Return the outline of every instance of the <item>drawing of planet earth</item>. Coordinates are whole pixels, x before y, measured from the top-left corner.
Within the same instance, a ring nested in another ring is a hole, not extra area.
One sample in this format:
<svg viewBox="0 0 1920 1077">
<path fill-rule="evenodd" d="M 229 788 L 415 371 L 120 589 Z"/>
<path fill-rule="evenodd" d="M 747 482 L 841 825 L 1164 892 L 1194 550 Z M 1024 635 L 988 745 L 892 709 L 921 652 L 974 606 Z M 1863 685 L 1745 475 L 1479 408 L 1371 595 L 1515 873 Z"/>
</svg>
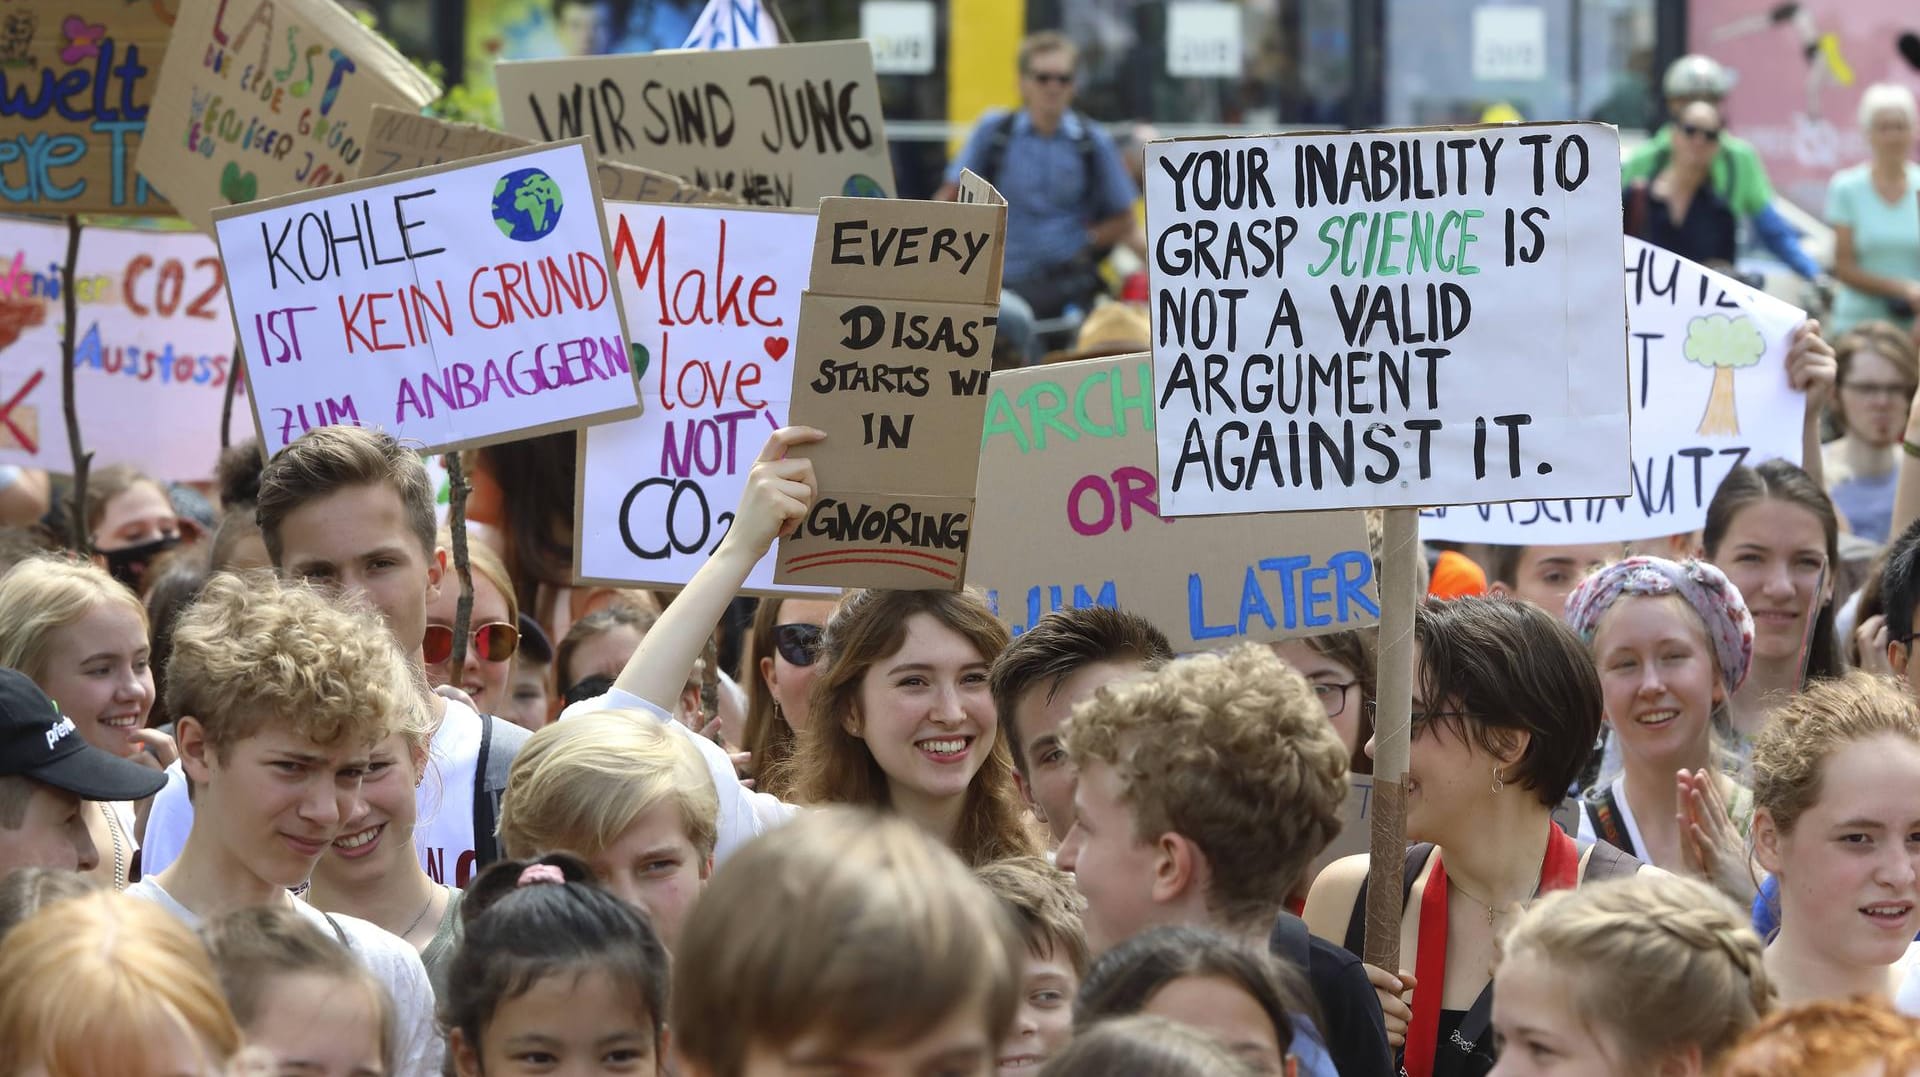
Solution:
<svg viewBox="0 0 1920 1077">
<path fill-rule="evenodd" d="M 510 172 L 495 184 L 492 201 L 492 217 L 502 234 L 516 241 L 529 242 L 539 240 L 552 232 L 557 225 L 563 209 L 563 197 L 558 185 L 544 170 L 529 167 Z"/>
</svg>

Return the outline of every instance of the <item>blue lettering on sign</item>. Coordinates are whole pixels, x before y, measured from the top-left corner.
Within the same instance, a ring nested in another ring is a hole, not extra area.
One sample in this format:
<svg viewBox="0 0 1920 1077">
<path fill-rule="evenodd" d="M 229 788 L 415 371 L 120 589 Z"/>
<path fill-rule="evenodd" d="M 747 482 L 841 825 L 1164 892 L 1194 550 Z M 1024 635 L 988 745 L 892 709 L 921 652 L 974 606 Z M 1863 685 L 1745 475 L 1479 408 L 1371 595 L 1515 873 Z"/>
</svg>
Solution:
<svg viewBox="0 0 1920 1077">
<path fill-rule="evenodd" d="M 1379 608 L 1363 589 L 1373 576 L 1373 560 L 1365 551 L 1347 551 L 1330 556 L 1324 566 L 1315 567 L 1310 556 L 1269 557 L 1245 569 L 1236 616 L 1222 624 L 1207 623 L 1204 582 L 1199 572 L 1188 575 L 1189 631 L 1194 639 L 1222 639 L 1246 635 L 1256 619 L 1269 630 L 1325 627 L 1354 620 L 1356 609 L 1378 618 Z M 1278 612 L 1269 587 L 1278 584 Z"/>
<path fill-rule="evenodd" d="M 108 38 L 100 41 L 90 63 L 59 70 L 42 65 L 37 71 L 0 68 L 0 117 L 32 121 L 50 118 L 73 123 L 85 123 L 94 134 L 109 139 L 112 206 L 143 206 L 154 199 L 149 184 L 134 172 L 127 137 L 143 132 L 149 108 L 134 103 L 135 86 L 152 71 L 141 62 L 139 46 L 129 44 L 120 55 L 115 40 Z M 63 203 L 85 196 L 88 186 L 87 177 L 67 173 L 77 166 L 84 171 L 89 146 L 86 137 L 74 132 L 26 131 L 0 140 L 0 199 L 13 203 Z"/>
</svg>

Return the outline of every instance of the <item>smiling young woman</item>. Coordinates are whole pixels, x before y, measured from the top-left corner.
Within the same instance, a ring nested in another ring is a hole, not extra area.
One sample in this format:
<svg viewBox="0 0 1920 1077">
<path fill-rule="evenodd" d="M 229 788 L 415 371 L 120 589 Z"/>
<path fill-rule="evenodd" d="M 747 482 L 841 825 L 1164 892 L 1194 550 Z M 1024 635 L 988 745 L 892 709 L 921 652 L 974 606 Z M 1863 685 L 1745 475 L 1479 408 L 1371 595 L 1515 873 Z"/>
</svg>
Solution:
<svg viewBox="0 0 1920 1077">
<path fill-rule="evenodd" d="M 977 592 L 862 590 L 848 593 L 827 625 L 798 760 L 800 798 L 807 803 L 842 803 L 890 809 L 918 822 L 974 867 L 1010 856 L 1040 854 L 1040 841 L 1025 822 L 1014 781 L 1010 752 L 1000 737 L 988 681 L 988 667 L 1010 638 Z"/>
</svg>

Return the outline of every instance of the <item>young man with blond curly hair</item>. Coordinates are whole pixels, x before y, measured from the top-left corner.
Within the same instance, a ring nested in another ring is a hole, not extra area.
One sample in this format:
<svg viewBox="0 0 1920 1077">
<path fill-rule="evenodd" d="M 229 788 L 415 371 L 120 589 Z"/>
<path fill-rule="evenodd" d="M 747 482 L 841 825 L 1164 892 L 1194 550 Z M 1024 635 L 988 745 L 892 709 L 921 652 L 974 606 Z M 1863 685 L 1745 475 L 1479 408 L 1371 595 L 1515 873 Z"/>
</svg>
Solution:
<svg viewBox="0 0 1920 1077">
<path fill-rule="evenodd" d="M 1094 952 L 1103 952 L 1149 928 L 1180 923 L 1209 927 L 1273 950 L 1299 967 L 1320 1008 L 1321 1026 L 1294 1038 L 1302 1074 L 1384 1077 L 1392 1072 L 1380 1006 L 1358 957 L 1309 933 L 1285 908 L 1285 898 L 1299 889 L 1309 864 L 1338 833 L 1347 789 L 1347 754 L 1307 681 L 1262 646 L 1244 644 L 1222 654 L 1202 654 L 1176 661 L 1152 673 L 1103 687 L 1075 710 L 1062 729 L 1067 752 L 1079 776 L 1074 796 L 1076 821 L 1058 851 L 1058 867 L 1072 872 L 1087 901 L 1086 930 Z"/>
</svg>

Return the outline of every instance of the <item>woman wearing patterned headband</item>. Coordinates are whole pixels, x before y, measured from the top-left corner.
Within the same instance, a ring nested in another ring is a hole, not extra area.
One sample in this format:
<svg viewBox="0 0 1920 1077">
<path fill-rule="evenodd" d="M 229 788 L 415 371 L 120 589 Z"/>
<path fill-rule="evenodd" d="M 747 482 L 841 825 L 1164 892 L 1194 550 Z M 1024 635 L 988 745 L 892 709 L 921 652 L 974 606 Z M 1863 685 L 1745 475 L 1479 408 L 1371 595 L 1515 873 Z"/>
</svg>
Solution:
<svg viewBox="0 0 1920 1077">
<path fill-rule="evenodd" d="M 1676 873 L 1704 878 L 1738 902 L 1752 902 L 1755 878 L 1743 842 L 1752 816 L 1752 794 L 1726 773 L 1715 757 L 1730 758 L 1715 733 L 1727 729 L 1726 704 L 1746 676 L 1753 655 L 1753 623 L 1741 595 L 1722 572 L 1703 561 L 1679 563 L 1656 557 L 1632 557 L 1604 568 L 1584 581 L 1568 600 L 1568 622 L 1588 643 L 1600 677 L 1607 723 L 1618 746 L 1620 763 L 1584 796 L 1581 834 L 1604 839 L 1639 859 Z"/>
</svg>

